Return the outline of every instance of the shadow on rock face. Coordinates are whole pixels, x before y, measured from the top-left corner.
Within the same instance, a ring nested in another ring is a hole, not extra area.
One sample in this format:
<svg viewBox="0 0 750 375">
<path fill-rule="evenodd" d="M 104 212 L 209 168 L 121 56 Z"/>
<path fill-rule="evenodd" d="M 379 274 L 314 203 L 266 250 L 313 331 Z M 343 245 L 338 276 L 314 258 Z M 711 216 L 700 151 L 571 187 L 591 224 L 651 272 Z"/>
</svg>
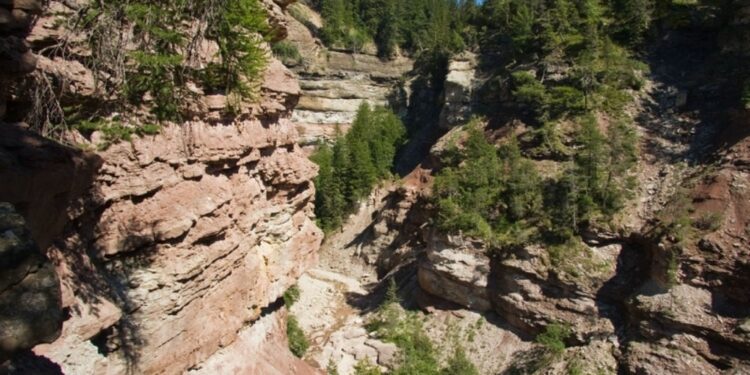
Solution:
<svg viewBox="0 0 750 375">
<path fill-rule="evenodd" d="M 52 263 L 40 251 L 25 225 L 25 221 L 9 203 L 0 203 L 0 361 L 6 360 L 17 352 L 29 349 L 37 344 L 52 342 L 60 335 L 64 316 L 62 308 L 60 283 Z"/>
<path fill-rule="evenodd" d="M 13 360 L 8 363 L 4 366 L 0 366 L 0 373 L 10 375 L 34 374 L 37 375 L 63 375 L 63 372 L 60 366 L 44 356 L 37 355 L 31 351 L 26 351 L 16 355 Z"/>
</svg>

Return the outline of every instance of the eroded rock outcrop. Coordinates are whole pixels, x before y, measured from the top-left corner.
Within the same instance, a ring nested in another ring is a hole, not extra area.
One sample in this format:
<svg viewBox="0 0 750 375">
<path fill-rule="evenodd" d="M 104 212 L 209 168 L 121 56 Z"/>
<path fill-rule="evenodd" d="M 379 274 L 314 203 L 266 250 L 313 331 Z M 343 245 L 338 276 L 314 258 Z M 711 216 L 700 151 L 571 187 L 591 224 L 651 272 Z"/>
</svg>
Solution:
<svg viewBox="0 0 750 375">
<path fill-rule="evenodd" d="M 319 16 L 311 9 L 299 3 L 294 5 L 296 14 L 308 18 L 305 24 L 288 15 L 289 31 L 288 41 L 295 45 L 303 57 L 292 69 L 297 73 L 302 91 L 299 104 L 294 111 L 292 119 L 300 131 L 304 143 L 311 143 L 320 139 L 330 139 L 334 134 L 337 123 L 344 132 L 355 118 L 357 110 L 361 103 L 366 102 L 372 105 L 389 105 L 389 97 L 403 75 L 413 69 L 413 60 L 403 57 L 390 61 L 384 61 L 378 58 L 373 51 L 364 51 L 358 52 L 329 50 L 314 36 L 311 28 L 320 28 Z"/>
<path fill-rule="evenodd" d="M 442 99 L 443 107 L 440 114 L 439 123 L 439 127 L 443 129 L 448 130 L 456 126 L 465 124 L 469 120 L 472 113 L 472 105 L 474 92 L 477 84 L 476 79 L 477 56 L 470 52 L 464 52 L 450 59 L 448 69 L 448 73 L 445 79 L 443 95 Z"/>
<path fill-rule="evenodd" d="M 289 350 L 286 335 L 286 321 L 287 313 L 285 309 L 281 309 L 259 319 L 252 325 L 239 332 L 237 338 L 233 343 L 217 352 L 207 361 L 187 371 L 188 375 L 244 374 L 285 375 L 289 374 L 302 375 L 322 375 L 321 371 L 313 368 L 293 356 Z"/>
<path fill-rule="evenodd" d="M 104 161 L 91 189 L 84 214 L 74 220 L 71 230 L 49 250 L 63 278 L 63 304 L 71 310 L 71 317 L 65 324 L 62 338 L 55 343 L 36 348 L 37 352 L 55 360 L 70 373 L 123 373 L 129 371 L 152 373 L 178 373 L 197 365 L 239 338 L 236 333 L 259 317 L 262 309 L 278 299 L 305 269 L 314 263 L 322 235 L 312 220 L 313 187 L 311 181 L 317 170 L 296 145 L 296 131 L 286 117 L 271 125 L 252 118 L 229 124 L 210 125 L 199 121 L 164 127 L 161 134 L 118 144 L 99 154 Z"/>
<path fill-rule="evenodd" d="M 479 312 L 485 312 L 491 309 L 488 288 L 488 282 L 490 271 L 490 260 L 483 248 L 481 243 L 474 243 L 450 236 L 439 236 L 432 233 L 428 242 L 428 248 L 426 259 L 421 263 L 418 273 L 419 284 L 424 291 L 456 303 L 460 305 Z"/>
</svg>

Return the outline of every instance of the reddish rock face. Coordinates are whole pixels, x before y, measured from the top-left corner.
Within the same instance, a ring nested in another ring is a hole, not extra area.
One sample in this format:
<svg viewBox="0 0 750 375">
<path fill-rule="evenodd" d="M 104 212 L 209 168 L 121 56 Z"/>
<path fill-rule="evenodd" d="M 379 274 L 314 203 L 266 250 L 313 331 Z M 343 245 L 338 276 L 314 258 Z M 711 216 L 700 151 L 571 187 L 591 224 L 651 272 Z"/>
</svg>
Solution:
<svg viewBox="0 0 750 375">
<path fill-rule="evenodd" d="M 261 310 L 279 298 L 307 268 L 316 262 L 322 234 L 312 220 L 314 188 L 311 182 L 318 170 L 295 144 L 297 135 L 290 122 L 283 118 L 275 123 L 263 124 L 259 119 L 248 119 L 230 124 L 210 125 L 199 121 L 162 128 L 161 134 L 118 144 L 98 154 L 104 161 L 87 196 L 84 213 L 73 220 L 70 231 L 50 249 L 63 279 L 63 303 L 71 310 L 71 318 L 65 323 L 62 338 L 53 344 L 37 347 L 36 352 L 55 361 L 68 373 L 179 373 L 197 366 L 221 348 L 236 342 L 240 330 L 260 317 Z M 274 82 L 267 87 L 290 87 L 291 82 Z M 291 80 L 282 72 L 273 72 L 267 76 Z M 270 68 L 283 69 L 282 65 L 274 64 Z M 267 92 L 267 98 L 281 93 Z M 237 358 L 251 364 L 250 358 Z M 293 95 L 291 89 L 282 95 Z"/>
<path fill-rule="evenodd" d="M 70 312 L 57 341 L 35 347 L 33 351 L 60 366 L 65 374 L 176 374 L 204 367 L 214 369 L 216 361 L 244 373 L 315 373 L 303 362 L 293 357 L 286 347 L 285 311 L 270 309 L 303 272 L 317 262 L 317 252 L 323 236 L 313 220 L 315 166 L 297 145 L 298 135 L 289 118 L 301 91 L 293 74 L 277 61 L 271 60 L 265 73 L 258 101 L 245 104 L 237 118 L 229 121 L 219 114 L 226 98 L 214 97 L 198 101 L 199 120 L 162 126 L 159 135 L 142 137 L 110 146 L 107 150 L 86 154 L 57 145 L 52 154 L 43 139 L 9 126 L 1 132 L 16 135 L 0 137 L 0 164 L 5 165 L 0 174 L 14 183 L 0 186 L 3 199 L 20 205 L 34 237 L 54 263 L 62 284 L 62 305 Z M 73 59 L 40 57 L 39 73 L 62 78 L 76 99 L 98 96 L 90 69 Z M 32 43 L 60 38 L 60 28 L 54 25 L 56 11 L 72 12 L 60 2 L 53 1 L 30 35 Z M 0 2 L 0 9 L 39 14 L 38 1 Z M 274 29 L 285 29 L 279 13 L 288 2 L 264 0 Z M 90 142 L 77 134 L 69 134 L 69 142 L 77 144 Z M 5 33 L 0 35 L 0 61 L 5 57 Z M 100 133 L 91 135 L 91 149 L 96 148 Z M 0 34 L 5 24 L 6 12 L 0 14 Z M 6 107 L 0 91 L 0 117 Z M 13 57 L 33 56 L 26 44 L 24 54 Z M 207 360 L 223 348 L 217 360 Z"/>
</svg>

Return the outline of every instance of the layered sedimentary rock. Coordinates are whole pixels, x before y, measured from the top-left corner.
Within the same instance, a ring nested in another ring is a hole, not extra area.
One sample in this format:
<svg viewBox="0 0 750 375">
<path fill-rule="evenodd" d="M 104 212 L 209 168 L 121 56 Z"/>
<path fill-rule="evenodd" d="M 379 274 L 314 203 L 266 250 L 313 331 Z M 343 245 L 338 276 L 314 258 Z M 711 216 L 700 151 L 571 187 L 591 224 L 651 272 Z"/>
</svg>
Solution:
<svg viewBox="0 0 750 375">
<path fill-rule="evenodd" d="M 332 137 L 338 124 L 344 132 L 355 118 L 357 110 L 361 103 L 366 102 L 372 105 L 389 105 L 389 97 L 403 75 L 412 70 L 413 61 L 404 57 L 386 61 L 379 58 L 373 53 L 328 50 L 313 34 L 313 30 L 322 27 L 316 13 L 302 4 L 293 4 L 296 14 L 308 19 L 305 24 L 288 15 L 289 31 L 288 40 L 297 47 L 303 57 L 292 69 L 297 73 L 302 91 L 299 104 L 294 111 L 292 119 L 299 129 L 304 142 L 313 142 L 319 139 Z"/>
<path fill-rule="evenodd" d="M 490 260 L 485 253 L 481 243 L 473 243 L 449 236 L 444 237 L 434 234 L 429 236 L 427 257 L 420 265 L 418 273 L 419 284 L 423 290 L 433 295 L 441 297 L 465 307 L 476 311 L 485 312 L 491 309 L 488 290 L 488 279 L 490 271 Z"/>
<path fill-rule="evenodd" d="M 19 128 L 19 139 L 0 142 L 3 163 L 15 166 L 1 170 L 3 180 L 15 183 L 0 185 L 1 198 L 17 205 L 61 277 L 62 305 L 69 313 L 58 340 L 33 348 L 37 358 L 44 357 L 68 374 L 179 374 L 189 370 L 214 369 L 218 362 L 227 367 L 267 373 L 310 373 L 314 370 L 291 355 L 285 346 L 285 313 L 279 306 L 280 297 L 316 259 L 322 233 L 313 222 L 314 178 L 318 170 L 298 146 L 298 133 L 289 118 L 301 92 L 294 76 L 279 61 L 271 60 L 264 74 L 260 95 L 234 118 L 221 115 L 223 97 L 198 97 L 194 120 L 178 124 L 164 123 L 157 135 L 139 136 L 112 145 L 99 130 L 85 138 L 73 130 L 63 139 L 91 151 L 87 154 L 56 145 L 67 152 L 48 153 L 50 141 L 29 142 L 28 147 L 18 147 L 18 140 L 34 140 L 40 138 Z M 87 104 L 103 101 L 92 80 L 92 73 L 75 52 L 65 58 L 42 56 L 39 73 L 65 82 L 65 99 Z M 39 48 L 62 35 L 54 17 L 73 10 L 60 2 L 52 2 L 51 11 L 42 18 L 30 38 Z M 284 27 L 272 15 L 270 22 L 275 28 Z M 279 5 L 268 1 L 266 6 L 280 11 Z M 16 368 L 34 368 L 21 362 Z"/>
<path fill-rule="evenodd" d="M 477 56 L 470 52 L 464 52 L 451 58 L 448 68 L 448 73 L 445 79 L 443 95 L 441 101 L 443 105 L 440 115 L 439 122 L 439 127 L 443 129 L 448 130 L 453 127 L 465 124 L 471 116 L 472 112 L 473 95 L 477 84 L 476 80 Z"/>
<path fill-rule="evenodd" d="M 36 352 L 52 359 L 70 373 L 124 373 L 128 371 L 151 373 L 178 373 L 193 367 L 236 340 L 238 332 L 261 315 L 261 310 L 278 299 L 315 260 L 322 235 L 312 220 L 313 179 L 317 168 L 306 159 L 296 144 L 296 131 L 285 117 L 271 125 L 252 118 L 230 124 L 211 125 L 198 121 L 163 128 L 161 134 L 115 145 L 98 155 L 104 160 L 91 189 L 84 213 L 74 220 L 71 230 L 49 250 L 63 279 L 63 304 L 71 310 L 71 317 L 64 325 L 63 336 L 53 344 L 36 347 Z M 283 95 L 296 95 L 293 89 Z"/>
</svg>

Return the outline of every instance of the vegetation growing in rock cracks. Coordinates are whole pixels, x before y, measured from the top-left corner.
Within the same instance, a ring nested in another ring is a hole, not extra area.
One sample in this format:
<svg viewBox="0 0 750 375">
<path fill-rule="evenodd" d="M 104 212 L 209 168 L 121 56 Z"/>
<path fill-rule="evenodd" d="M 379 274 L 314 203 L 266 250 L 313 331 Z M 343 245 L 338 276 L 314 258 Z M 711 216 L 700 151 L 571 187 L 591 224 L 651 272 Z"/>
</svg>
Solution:
<svg viewBox="0 0 750 375">
<path fill-rule="evenodd" d="M 299 287 L 295 284 L 288 289 L 284 292 L 283 297 L 284 303 L 287 308 L 291 308 L 300 298 L 300 291 Z"/>
<path fill-rule="evenodd" d="M 545 327 L 544 331 L 536 337 L 535 341 L 543 346 L 551 352 L 559 355 L 560 354 L 565 351 L 566 346 L 565 341 L 572 333 L 570 327 L 567 325 L 559 323 L 551 323 Z"/>
<path fill-rule="evenodd" d="M 288 339 L 290 351 L 299 358 L 303 357 L 310 345 L 308 340 L 304 332 L 299 325 L 297 318 L 293 315 L 289 314 L 287 318 L 287 324 L 286 331 Z"/>
<path fill-rule="evenodd" d="M 232 104 L 253 95 L 267 58 L 261 44 L 269 31 L 265 11 L 257 0 L 222 0 L 209 2 L 190 0 L 170 0 L 150 1 L 136 0 L 120 1 L 103 0 L 93 2 L 81 12 L 80 28 L 87 31 L 93 56 L 91 63 L 101 87 L 115 98 L 125 98 L 118 104 L 145 105 L 157 121 L 180 120 L 192 93 L 188 88 L 189 83 L 199 83 L 208 91 L 219 91 L 228 95 Z M 199 54 L 198 47 L 205 39 L 218 45 L 218 53 L 214 61 L 202 67 L 196 63 Z"/>
<path fill-rule="evenodd" d="M 381 107 L 372 108 L 365 102 L 359 109 L 355 120 L 348 134 L 344 135 L 338 134 L 333 145 L 323 144 L 311 158 L 319 165 L 320 171 L 315 181 L 317 190 L 315 211 L 320 225 L 325 231 L 330 231 L 339 227 L 347 215 L 356 210 L 359 200 L 368 196 L 371 190 L 378 181 L 390 176 L 397 150 L 403 142 L 406 132 L 404 125 L 398 117 L 389 110 Z"/>
</svg>

